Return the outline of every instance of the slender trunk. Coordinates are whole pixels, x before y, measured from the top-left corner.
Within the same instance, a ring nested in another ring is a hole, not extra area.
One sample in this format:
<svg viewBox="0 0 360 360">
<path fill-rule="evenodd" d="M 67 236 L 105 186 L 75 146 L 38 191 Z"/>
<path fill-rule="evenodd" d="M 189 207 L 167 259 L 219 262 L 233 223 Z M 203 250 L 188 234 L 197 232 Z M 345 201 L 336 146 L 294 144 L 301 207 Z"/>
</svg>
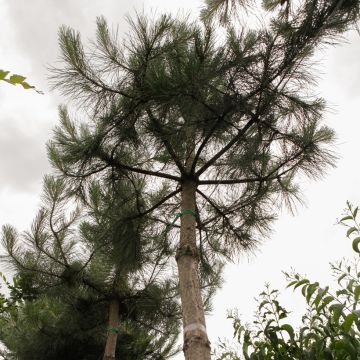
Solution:
<svg viewBox="0 0 360 360">
<path fill-rule="evenodd" d="M 196 242 L 196 220 L 194 216 L 190 214 L 184 214 L 181 218 L 180 241 L 176 256 L 179 276 L 179 282 L 182 310 L 184 341 L 183 349 L 186 360 L 210 360 L 210 344 L 207 336 L 204 311 L 203 306 L 198 275 L 198 252 Z M 181 209 L 189 209 L 195 212 L 195 199 L 196 183 L 192 181 L 185 181 L 182 185 L 182 192 Z"/>
<path fill-rule="evenodd" d="M 109 307 L 109 325 L 107 338 L 103 360 L 115 360 L 116 349 L 118 333 L 119 311 L 119 301 L 116 299 L 111 299 Z"/>
</svg>

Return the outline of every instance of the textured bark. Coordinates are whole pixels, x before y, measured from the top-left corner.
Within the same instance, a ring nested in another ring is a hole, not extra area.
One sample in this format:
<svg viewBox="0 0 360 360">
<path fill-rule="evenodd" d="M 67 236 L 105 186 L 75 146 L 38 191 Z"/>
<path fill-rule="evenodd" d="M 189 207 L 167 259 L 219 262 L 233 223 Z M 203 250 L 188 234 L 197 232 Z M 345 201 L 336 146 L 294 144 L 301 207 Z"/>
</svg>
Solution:
<svg viewBox="0 0 360 360">
<path fill-rule="evenodd" d="M 190 214 L 186 214 L 181 217 L 180 242 L 176 257 L 178 267 L 179 279 L 184 335 L 184 342 L 183 349 L 186 360 L 210 360 L 210 344 L 207 336 L 205 324 L 205 318 L 198 276 L 198 252 L 196 242 L 196 220 L 194 216 Z M 182 192 L 181 209 L 190 209 L 195 212 L 195 199 L 196 183 L 192 181 L 185 181 L 182 186 Z"/>
<path fill-rule="evenodd" d="M 114 331 L 111 331 L 112 328 L 117 329 L 118 329 L 119 316 L 119 302 L 117 299 L 113 299 L 110 303 L 109 310 L 109 328 L 108 333 L 103 360 L 115 360 L 116 349 L 118 333 Z"/>
</svg>

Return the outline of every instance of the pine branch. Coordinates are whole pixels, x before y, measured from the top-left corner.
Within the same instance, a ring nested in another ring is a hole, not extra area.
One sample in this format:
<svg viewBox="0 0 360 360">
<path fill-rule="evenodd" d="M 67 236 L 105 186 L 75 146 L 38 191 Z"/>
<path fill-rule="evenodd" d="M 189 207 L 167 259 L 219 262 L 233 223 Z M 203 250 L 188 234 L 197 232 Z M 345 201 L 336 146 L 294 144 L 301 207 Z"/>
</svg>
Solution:
<svg viewBox="0 0 360 360">
<path fill-rule="evenodd" d="M 252 178 L 234 179 L 230 179 L 210 180 L 200 180 L 198 181 L 198 185 L 216 185 L 235 184 L 247 183 L 258 182 L 262 182 L 266 180 L 270 180 L 266 177 L 260 177 L 256 178 Z"/>
<path fill-rule="evenodd" d="M 50 212 L 49 217 L 49 225 L 52 233 L 57 243 L 62 257 L 66 266 L 68 266 L 69 265 L 64 252 L 62 246 L 61 242 L 59 238 L 57 230 L 56 232 L 53 225 L 53 218 L 56 205 L 56 203 L 57 202 L 53 201 Z"/>
<path fill-rule="evenodd" d="M 261 193 L 263 185 L 263 184 L 264 183 L 260 182 L 257 189 L 256 193 L 247 198 L 245 201 L 240 198 L 233 206 L 229 207 L 224 211 L 222 212 L 226 215 L 230 215 L 235 213 L 236 212 L 249 206 L 256 201 L 259 202 L 261 201 Z M 219 217 L 220 216 L 216 215 L 202 222 L 202 226 L 204 227 L 209 224 L 210 224 L 219 218 Z"/>
<path fill-rule="evenodd" d="M 237 231 L 233 225 L 232 226 L 231 222 L 227 216 L 224 211 L 223 211 L 216 205 L 214 201 L 213 201 L 208 197 L 201 191 L 198 189 L 195 191 L 200 194 L 215 210 L 221 217 L 227 225 L 228 227 L 239 241 L 242 242 L 241 235 L 239 235 Z"/>
<path fill-rule="evenodd" d="M 161 205 L 173 197 L 180 192 L 181 192 L 181 187 L 179 187 L 179 188 L 170 193 L 151 207 L 145 211 L 140 213 L 126 218 L 126 220 L 130 220 L 134 219 L 139 218 L 155 210 Z"/>
<path fill-rule="evenodd" d="M 219 151 L 198 170 L 195 174 L 198 177 L 204 172 L 212 165 L 234 145 L 245 135 L 247 130 L 254 124 L 256 120 L 255 116 L 253 116 L 246 124 L 230 142 Z"/>
<path fill-rule="evenodd" d="M 147 111 L 149 118 L 154 125 L 156 129 L 156 131 L 160 134 L 162 142 L 173 160 L 177 166 L 181 174 L 184 175 L 185 173 L 185 169 L 181 162 L 179 158 L 176 154 L 170 143 L 167 138 L 160 123 L 159 122 L 153 114 L 150 108 L 148 108 Z"/>
<path fill-rule="evenodd" d="M 205 147 L 209 141 L 216 130 L 218 126 L 224 118 L 225 114 L 219 116 L 210 129 L 203 140 L 195 154 L 191 168 L 190 172 L 191 174 L 195 172 L 196 166 L 202 151 L 203 151 Z"/>
<path fill-rule="evenodd" d="M 301 149 L 301 150 L 288 159 L 286 159 L 270 172 L 267 175 L 256 178 L 231 179 L 211 180 L 199 180 L 198 185 L 216 185 L 237 184 L 257 182 L 262 182 L 275 180 L 288 173 L 297 167 L 299 163 L 295 163 L 289 168 L 280 173 L 277 172 L 288 164 L 299 158 L 307 149 Z M 271 175 L 276 174 L 275 177 Z"/>
<path fill-rule="evenodd" d="M 108 165 L 116 167 L 118 170 L 123 171 L 130 171 L 136 173 L 167 179 L 175 181 L 180 182 L 181 178 L 180 177 L 157 171 L 148 170 L 127 165 L 122 163 L 113 156 L 109 156 L 109 155 L 102 151 L 98 154 L 101 160 L 105 161 Z"/>
<path fill-rule="evenodd" d="M 66 177 L 73 178 L 86 178 L 101 172 L 110 167 L 112 165 L 107 164 L 103 166 L 102 166 L 97 169 L 91 170 L 84 172 L 83 170 L 83 166 L 79 169 L 78 169 L 77 173 L 71 172 L 63 167 L 61 167 L 61 171 Z"/>
</svg>

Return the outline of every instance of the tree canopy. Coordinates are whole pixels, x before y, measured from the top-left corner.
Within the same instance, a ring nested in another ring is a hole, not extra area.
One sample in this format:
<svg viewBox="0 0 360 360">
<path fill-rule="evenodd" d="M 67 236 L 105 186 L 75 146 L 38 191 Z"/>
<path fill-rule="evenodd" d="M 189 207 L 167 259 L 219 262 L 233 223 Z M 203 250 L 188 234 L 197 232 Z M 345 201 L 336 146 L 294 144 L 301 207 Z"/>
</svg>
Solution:
<svg viewBox="0 0 360 360">
<path fill-rule="evenodd" d="M 2 240 L 8 255 L 2 257 L 16 270 L 15 285 L 7 285 L 12 292 L 9 299 L 4 298 L 3 312 L 0 317 L 2 328 L 0 338 L 10 351 L 9 356 L 14 356 L 18 359 L 29 359 L 29 353 L 36 359 L 62 359 L 65 355 L 74 359 L 98 359 L 104 351 L 106 340 L 109 354 L 106 360 L 119 358 L 132 359 L 166 358 L 176 351 L 174 344 L 177 338 L 180 313 L 176 300 L 177 284 L 169 277 L 171 273 L 166 260 L 167 256 L 142 219 L 125 222 L 121 220 L 124 211 L 127 215 L 133 211 L 135 199 L 130 197 L 125 183 L 113 183 L 111 188 L 100 187 L 96 182 L 92 184 L 87 207 L 82 209 L 72 199 L 71 194 L 62 180 L 47 175 L 44 182 L 43 205 L 33 223 L 31 230 L 19 236 L 14 228 L 8 225 L 3 227 Z"/>
</svg>

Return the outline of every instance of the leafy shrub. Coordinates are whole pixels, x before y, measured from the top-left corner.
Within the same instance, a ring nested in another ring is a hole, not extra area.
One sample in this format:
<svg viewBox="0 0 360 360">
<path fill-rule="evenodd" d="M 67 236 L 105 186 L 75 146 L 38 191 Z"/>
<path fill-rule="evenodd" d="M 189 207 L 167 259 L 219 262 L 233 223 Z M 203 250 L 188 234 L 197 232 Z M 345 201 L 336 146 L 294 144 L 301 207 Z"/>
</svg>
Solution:
<svg viewBox="0 0 360 360">
<path fill-rule="evenodd" d="M 272 290 L 268 284 L 265 289 L 259 296 L 255 319 L 250 325 L 242 323 L 238 315 L 234 312 L 228 316 L 233 320 L 234 336 L 241 348 L 240 353 L 237 349 L 231 350 L 227 344 L 222 341 L 217 350 L 216 360 L 268 360 L 272 359 L 287 360 L 299 359 L 304 360 L 359 359 L 360 351 L 360 308 L 359 304 L 360 292 L 360 273 L 358 269 L 359 260 L 360 228 L 358 220 L 358 207 L 354 207 L 348 202 L 346 214 L 339 222 L 347 227 L 347 237 L 352 240 L 352 247 L 356 255 L 355 261 L 343 260 L 335 264 L 330 264 L 334 276 L 337 280 L 337 289 L 331 290 L 329 286 L 323 287 L 317 282 L 313 282 L 297 273 L 284 273 L 287 281 L 287 288 L 300 291 L 307 304 L 307 310 L 302 319 L 302 325 L 296 329 L 286 321 L 289 313 L 278 301 L 279 290 Z"/>
</svg>

